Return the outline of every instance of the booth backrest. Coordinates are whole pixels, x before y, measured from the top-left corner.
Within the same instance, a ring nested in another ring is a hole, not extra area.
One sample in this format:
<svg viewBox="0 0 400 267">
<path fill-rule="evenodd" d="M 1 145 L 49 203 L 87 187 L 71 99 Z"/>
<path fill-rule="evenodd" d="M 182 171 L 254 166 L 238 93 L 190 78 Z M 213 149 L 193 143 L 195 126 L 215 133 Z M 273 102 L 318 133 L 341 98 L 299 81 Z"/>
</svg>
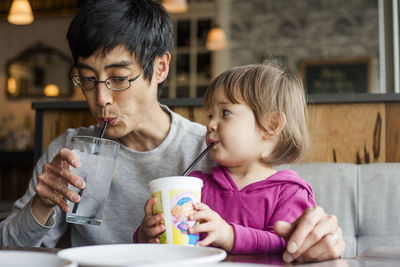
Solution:
<svg viewBox="0 0 400 267">
<path fill-rule="evenodd" d="M 313 187 L 317 203 L 328 213 L 336 215 L 343 233 L 346 244 L 346 250 L 344 256 L 349 257 L 357 256 L 371 248 L 378 247 L 400 247 L 400 163 L 384 163 L 362 164 L 358 165 L 346 163 L 302 163 L 279 167 L 293 169 Z"/>
</svg>

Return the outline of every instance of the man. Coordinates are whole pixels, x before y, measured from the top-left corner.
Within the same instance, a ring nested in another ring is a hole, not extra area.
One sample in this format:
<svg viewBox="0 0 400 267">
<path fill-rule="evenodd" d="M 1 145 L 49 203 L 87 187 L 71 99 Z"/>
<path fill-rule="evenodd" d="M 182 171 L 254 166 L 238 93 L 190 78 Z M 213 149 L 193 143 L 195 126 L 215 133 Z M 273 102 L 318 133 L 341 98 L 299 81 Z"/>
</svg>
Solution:
<svg viewBox="0 0 400 267">
<path fill-rule="evenodd" d="M 82 190 L 85 186 L 85 182 L 68 170 L 69 166 L 80 167 L 79 159 L 69 149 L 72 135 L 98 136 L 104 122 L 108 121 L 106 135 L 121 144 L 118 161 L 115 168 L 114 177 L 104 209 L 102 226 L 71 225 L 71 245 L 76 246 L 93 244 L 132 243 L 132 235 L 144 216 L 143 205 L 149 194 L 147 185 L 153 178 L 180 174 L 205 147 L 204 137 L 206 130 L 204 126 L 185 119 L 158 103 L 158 91 L 168 74 L 173 44 L 173 30 L 169 16 L 157 2 L 149 0 L 87 0 L 71 24 L 67 36 L 74 62 L 70 75 L 74 84 L 82 89 L 92 113 L 98 121 L 98 125 L 86 128 L 70 129 L 53 141 L 37 163 L 27 191 L 14 205 L 12 214 L 0 224 L 2 245 L 53 247 L 66 230 L 65 213 L 70 211 L 65 199 L 78 203 L 81 197 L 68 188 L 68 183 Z M 304 260 L 324 260 L 340 257 L 345 247 L 340 229 L 334 216 L 325 214 L 321 208 L 308 209 L 294 224 L 281 222 L 276 225 L 275 231 L 288 240 L 288 250 L 283 256 L 287 262 L 297 258 Z M 214 164 L 208 156 L 195 167 L 200 170 L 209 171 Z"/>
</svg>

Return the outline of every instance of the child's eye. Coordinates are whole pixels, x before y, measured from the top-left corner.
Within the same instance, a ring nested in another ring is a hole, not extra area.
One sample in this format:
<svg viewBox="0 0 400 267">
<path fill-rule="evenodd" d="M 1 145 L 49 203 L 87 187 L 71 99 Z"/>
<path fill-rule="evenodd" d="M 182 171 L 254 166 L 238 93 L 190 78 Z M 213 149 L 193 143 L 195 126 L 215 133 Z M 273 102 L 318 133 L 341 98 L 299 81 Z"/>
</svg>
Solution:
<svg viewBox="0 0 400 267">
<path fill-rule="evenodd" d="M 207 115 L 208 119 L 212 119 L 212 114 L 209 114 Z"/>
<path fill-rule="evenodd" d="M 228 110 L 224 109 L 222 111 L 222 116 L 224 117 L 229 115 L 232 113 Z"/>
</svg>

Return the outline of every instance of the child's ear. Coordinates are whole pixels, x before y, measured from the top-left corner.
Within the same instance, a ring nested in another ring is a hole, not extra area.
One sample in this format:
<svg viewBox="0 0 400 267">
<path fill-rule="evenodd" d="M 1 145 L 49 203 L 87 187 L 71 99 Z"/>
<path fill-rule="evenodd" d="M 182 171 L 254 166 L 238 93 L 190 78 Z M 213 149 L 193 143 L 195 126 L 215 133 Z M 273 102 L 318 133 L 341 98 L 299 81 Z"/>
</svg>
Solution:
<svg viewBox="0 0 400 267">
<path fill-rule="evenodd" d="M 286 123 L 286 118 L 285 114 L 277 111 L 270 113 L 266 116 L 266 124 L 264 125 L 267 125 L 266 129 L 267 129 L 266 133 L 265 138 L 269 139 L 272 137 L 278 136 L 280 134 Z"/>
<path fill-rule="evenodd" d="M 169 52 L 167 52 L 160 57 L 156 57 L 154 65 L 154 74 L 153 76 L 156 80 L 158 84 L 164 81 L 167 77 L 169 70 L 169 65 L 171 58 L 171 56 Z"/>
</svg>

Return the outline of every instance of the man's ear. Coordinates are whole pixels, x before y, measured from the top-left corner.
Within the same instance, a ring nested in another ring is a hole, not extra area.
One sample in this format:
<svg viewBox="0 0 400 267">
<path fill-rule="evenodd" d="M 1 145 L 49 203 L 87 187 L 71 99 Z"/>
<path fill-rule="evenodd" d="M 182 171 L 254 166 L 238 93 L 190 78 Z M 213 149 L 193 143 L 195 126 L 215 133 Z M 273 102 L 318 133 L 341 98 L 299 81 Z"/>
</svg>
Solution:
<svg viewBox="0 0 400 267">
<path fill-rule="evenodd" d="M 266 123 L 265 123 L 267 131 L 266 132 L 265 138 L 269 138 L 274 137 L 279 135 L 286 124 L 286 118 L 285 114 L 277 111 L 270 113 L 266 116 Z"/>
<path fill-rule="evenodd" d="M 169 52 L 167 52 L 162 55 L 163 56 L 157 57 L 155 58 L 154 69 L 154 74 L 153 76 L 157 82 L 157 84 L 159 84 L 163 82 L 167 77 L 169 70 L 169 65 L 171 58 L 171 56 Z"/>
</svg>

